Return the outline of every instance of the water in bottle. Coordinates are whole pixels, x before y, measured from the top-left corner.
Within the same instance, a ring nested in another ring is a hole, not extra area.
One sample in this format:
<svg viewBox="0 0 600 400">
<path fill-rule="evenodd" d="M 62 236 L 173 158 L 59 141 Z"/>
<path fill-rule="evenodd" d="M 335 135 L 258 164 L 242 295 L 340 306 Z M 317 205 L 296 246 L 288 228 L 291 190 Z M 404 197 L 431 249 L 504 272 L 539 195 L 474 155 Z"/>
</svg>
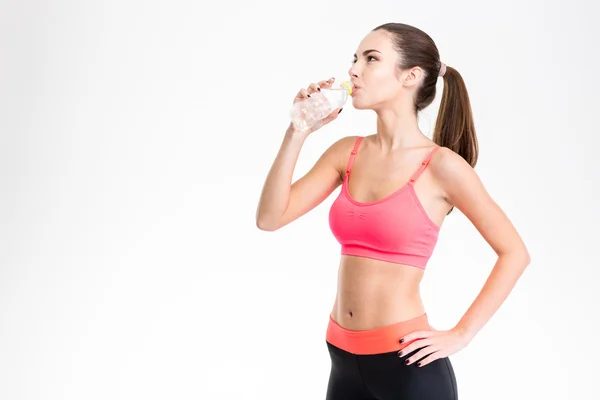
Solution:
<svg viewBox="0 0 600 400">
<path fill-rule="evenodd" d="M 295 103 L 291 111 L 291 121 L 298 130 L 303 131 L 310 129 L 319 121 L 327 117 L 336 109 L 341 107 L 346 103 L 348 96 L 352 94 L 352 83 L 345 81 L 341 83 L 339 88 L 323 88 L 318 92 L 313 93 L 310 98 Z"/>
</svg>

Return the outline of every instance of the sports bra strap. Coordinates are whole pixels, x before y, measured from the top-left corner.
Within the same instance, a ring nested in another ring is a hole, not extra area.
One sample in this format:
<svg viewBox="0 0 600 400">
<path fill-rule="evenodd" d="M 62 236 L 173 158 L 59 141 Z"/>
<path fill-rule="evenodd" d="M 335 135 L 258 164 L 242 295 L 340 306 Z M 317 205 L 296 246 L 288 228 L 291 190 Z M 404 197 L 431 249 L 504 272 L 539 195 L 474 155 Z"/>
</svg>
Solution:
<svg viewBox="0 0 600 400">
<path fill-rule="evenodd" d="M 359 136 L 356 141 L 353 149 L 350 156 L 347 167 L 346 174 L 347 175 L 349 174 L 351 169 L 358 150 L 358 149 L 363 138 L 362 136 Z"/>
<path fill-rule="evenodd" d="M 421 174 L 429 163 L 434 154 L 441 146 L 436 146 L 422 162 L 418 169 L 413 175 L 410 180 L 410 183 L 414 183 L 416 180 Z"/>
</svg>

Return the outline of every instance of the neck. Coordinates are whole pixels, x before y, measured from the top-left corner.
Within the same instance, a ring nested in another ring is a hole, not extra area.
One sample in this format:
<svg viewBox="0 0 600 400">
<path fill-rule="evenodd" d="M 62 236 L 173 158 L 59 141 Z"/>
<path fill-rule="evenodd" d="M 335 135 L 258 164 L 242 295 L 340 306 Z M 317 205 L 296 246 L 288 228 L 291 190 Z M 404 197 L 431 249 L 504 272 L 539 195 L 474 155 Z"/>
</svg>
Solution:
<svg viewBox="0 0 600 400">
<path fill-rule="evenodd" d="M 424 139 L 429 140 L 419 129 L 417 118 L 414 113 L 407 110 L 389 109 L 377 112 L 377 141 L 381 151 L 385 153 L 404 148 L 415 147 L 420 146 L 424 144 Z"/>
</svg>

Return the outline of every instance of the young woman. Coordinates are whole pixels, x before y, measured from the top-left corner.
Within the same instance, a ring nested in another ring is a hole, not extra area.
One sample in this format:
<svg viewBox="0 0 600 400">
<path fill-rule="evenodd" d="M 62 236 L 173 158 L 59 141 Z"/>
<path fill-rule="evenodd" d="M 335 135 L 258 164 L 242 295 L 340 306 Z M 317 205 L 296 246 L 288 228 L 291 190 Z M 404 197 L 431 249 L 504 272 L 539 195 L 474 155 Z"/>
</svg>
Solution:
<svg viewBox="0 0 600 400">
<path fill-rule="evenodd" d="M 298 131 L 291 123 L 264 185 L 255 219 L 259 229 L 273 231 L 285 226 L 315 208 L 341 184 L 341 190 L 328 212 L 331 232 L 341 245 L 337 293 L 325 335 L 332 363 L 326 400 L 458 399 L 456 381 L 449 356 L 465 347 L 503 303 L 530 261 L 527 249 L 511 222 L 487 192 L 474 170 L 478 154 L 478 146 L 466 87 L 458 71 L 441 63 L 435 42 L 423 31 L 405 24 L 389 23 L 375 28 L 360 43 L 349 72 L 353 84 L 352 103 L 355 108 L 374 110 L 377 116 L 376 134 L 342 138 L 329 147 L 305 176 L 291 184 L 292 175 L 303 143 L 310 134 L 337 118 L 342 109 L 337 110 L 308 131 Z M 431 328 L 419 292 L 419 286 L 444 219 L 456 206 L 472 223 L 499 257 L 476 300 L 452 329 L 439 331 Z M 441 105 L 432 141 L 419 131 L 417 114 L 434 100 L 438 77 L 445 79 Z M 304 100 L 314 92 L 332 86 L 333 78 L 301 89 L 293 102 Z"/>
</svg>

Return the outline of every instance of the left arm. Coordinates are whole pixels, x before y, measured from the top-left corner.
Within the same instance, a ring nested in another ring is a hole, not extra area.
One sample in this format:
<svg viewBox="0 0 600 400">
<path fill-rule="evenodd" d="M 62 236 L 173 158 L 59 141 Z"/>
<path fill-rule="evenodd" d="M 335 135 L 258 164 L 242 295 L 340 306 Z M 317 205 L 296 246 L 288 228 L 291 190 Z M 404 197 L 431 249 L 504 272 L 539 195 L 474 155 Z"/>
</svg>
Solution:
<svg viewBox="0 0 600 400">
<path fill-rule="evenodd" d="M 453 205 L 461 211 L 472 223 L 488 244 L 492 247 L 498 258 L 489 276 L 477 297 L 460 320 L 454 329 L 471 338 L 481 329 L 498 309 L 508 296 L 525 269 L 530 264 L 530 256 L 523 241 L 509 219 L 488 193 L 475 171 L 463 158 L 446 150 L 435 169 L 446 198 Z"/>
<path fill-rule="evenodd" d="M 406 354 L 421 346 L 430 346 L 429 350 L 424 349 L 411 358 L 409 363 L 435 351 L 441 354 L 432 354 L 420 363 L 422 365 L 455 352 L 466 345 L 488 321 L 503 303 L 530 262 L 530 256 L 522 239 L 506 215 L 491 197 L 473 168 L 461 156 L 446 148 L 442 148 L 431 163 L 432 173 L 440 185 L 448 202 L 456 207 L 467 217 L 499 257 L 477 297 L 453 329 L 437 333 L 430 331 L 414 332 L 404 337 L 404 342 L 422 338 L 406 348 L 402 353 Z"/>
</svg>

